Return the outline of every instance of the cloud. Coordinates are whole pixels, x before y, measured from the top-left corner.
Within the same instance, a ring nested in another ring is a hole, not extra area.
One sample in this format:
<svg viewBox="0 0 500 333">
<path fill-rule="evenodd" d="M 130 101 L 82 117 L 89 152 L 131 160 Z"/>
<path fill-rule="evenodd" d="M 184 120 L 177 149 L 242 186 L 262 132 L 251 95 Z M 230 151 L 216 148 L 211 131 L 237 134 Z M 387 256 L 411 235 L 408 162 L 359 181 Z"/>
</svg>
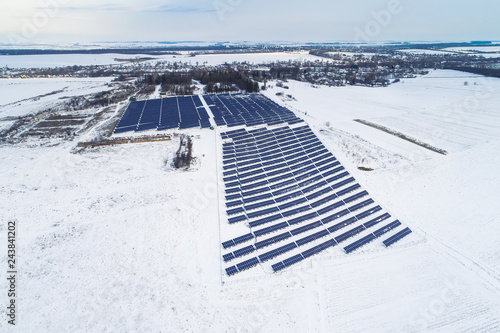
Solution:
<svg viewBox="0 0 500 333">
<path fill-rule="evenodd" d="M 202 13 L 206 13 L 213 12 L 216 10 L 213 8 L 206 8 L 194 6 L 179 6 L 165 5 L 161 5 L 163 6 L 158 6 L 154 8 L 148 9 L 148 11 L 160 12 L 177 13 L 196 13 L 194 12 Z"/>
<path fill-rule="evenodd" d="M 212 6 L 206 6 L 206 5 L 191 1 L 186 1 L 182 2 L 178 1 L 171 1 L 168 5 L 163 1 L 162 3 L 145 5 L 136 1 L 129 1 L 129 4 L 115 3 L 90 3 L 74 4 L 70 6 L 64 6 L 60 8 L 69 11 L 93 12 L 112 11 L 116 11 L 134 13 L 210 13 L 216 11 Z M 52 9 L 47 6 L 40 6 L 36 9 Z"/>
<path fill-rule="evenodd" d="M 129 6 L 125 6 L 120 4 L 89 4 L 91 5 L 71 6 L 66 6 L 61 8 L 65 10 L 76 11 L 129 11 L 133 9 Z M 41 10 L 44 7 L 40 7 Z"/>
</svg>

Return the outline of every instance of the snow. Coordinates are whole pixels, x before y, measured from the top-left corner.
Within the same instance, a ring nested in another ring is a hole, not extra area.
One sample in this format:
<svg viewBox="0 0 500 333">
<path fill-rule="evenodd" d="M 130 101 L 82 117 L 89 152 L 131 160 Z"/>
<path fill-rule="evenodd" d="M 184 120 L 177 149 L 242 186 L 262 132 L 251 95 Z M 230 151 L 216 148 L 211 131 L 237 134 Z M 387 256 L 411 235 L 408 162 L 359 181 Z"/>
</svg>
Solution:
<svg viewBox="0 0 500 333">
<path fill-rule="evenodd" d="M 500 46 L 467 46 L 465 47 L 452 47 L 444 49 L 445 50 L 460 52 L 500 52 Z"/>
<path fill-rule="evenodd" d="M 225 219 L 221 204 L 221 140 L 217 130 L 186 131 L 200 138 L 194 140 L 195 167 L 190 171 L 176 171 L 168 166 L 178 146 L 178 138 L 165 142 L 133 144 L 90 149 L 74 154 L 75 142 L 66 142 L 55 146 L 42 145 L 37 141 L 0 146 L 0 210 L 2 214 L 0 233 L 6 234 L 7 220 L 17 220 L 19 268 L 18 331 L 83 331 L 331 332 L 439 332 L 443 331 L 494 332 L 499 331 L 500 215 L 496 202 L 500 194 L 500 178 L 497 173 L 500 130 L 498 113 L 500 80 L 450 71 L 434 71 L 427 75 L 382 88 L 350 87 L 314 88 L 308 84 L 290 81 L 288 91 L 297 100 L 284 102 L 275 93 L 284 90 L 275 86 L 264 93 L 282 105 L 286 105 L 307 121 L 315 133 L 380 205 L 415 232 L 388 250 L 373 243 L 348 256 L 333 248 L 278 274 L 268 274 L 257 268 L 231 278 L 224 277 L 221 262 L 221 222 Z M 448 156 L 426 151 L 412 143 L 352 121 L 359 118 L 383 125 L 448 151 Z M 63 85 L 62 81 L 49 88 L 33 87 L 33 94 L 20 84 L 26 99 Z M 0 310 L 0 331 L 10 330 L 4 310 Z M 356 168 L 362 164 L 375 167 L 373 172 L 362 172 Z M 7 279 L 1 279 L 0 290 L 7 290 Z M 0 248 L 6 249 L 6 237 L 0 237 Z M 6 256 L 1 255 L 0 266 L 6 267 Z"/>
<path fill-rule="evenodd" d="M 0 96 L 0 119 L 4 117 L 17 117 L 38 112 L 52 105 L 58 100 L 62 98 L 85 95 L 113 89 L 107 85 L 111 82 L 112 78 L 45 78 L 19 79 L 0 79 L 0 90 L 2 93 Z"/>
<path fill-rule="evenodd" d="M 459 53 L 463 53 L 464 55 L 479 56 L 486 58 L 496 58 L 500 57 L 499 48 L 495 47 L 475 47 L 471 48 L 465 47 L 454 47 L 450 48 L 446 48 L 439 50 L 417 49 L 403 49 L 398 51 L 400 52 L 412 54 L 417 54 L 440 55 L 451 55 Z M 479 53 L 481 52 L 493 52 L 491 53 Z"/>
<path fill-rule="evenodd" d="M 452 53 L 444 51 L 437 50 L 419 49 L 403 49 L 398 51 L 401 52 L 413 54 L 420 54 L 437 55 L 441 55 L 452 54 Z"/>
<path fill-rule="evenodd" d="M 302 52 L 279 52 L 243 54 L 203 54 L 192 57 L 188 54 L 184 52 L 180 55 L 165 55 L 155 56 L 140 54 L 68 54 L 46 55 L 23 55 L 19 56 L 5 55 L 0 55 L 0 66 L 5 66 L 9 68 L 28 68 L 51 67 L 97 65 L 127 65 L 129 62 L 117 61 L 117 59 L 153 58 L 156 59 L 146 62 L 153 64 L 159 61 L 179 62 L 196 63 L 211 65 L 216 65 L 235 62 L 247 62 L 256 64 L 277 61 L 283 61 L 296 60 L 301 61 L 308 60 L 312 61 L 319 60 L 323 60 L 323 58 L 311 55 L 306 51 Z"/>
<path fill-rule="evenodd" d="M 453 71 L 441 70 L 380 89 L 357 87 L 330 88 L 324 87 L 312 89 L 301 83 L 291 84 L 291 94 L 298 100 L 284 103 L 300 112 L 307 112 L 306 120 L 312 124 L 333 151 L 342 156 L 341 162 L 351 165 L 354 170 L 359 166 L 373 167 L 376 171 L 369 173 L 358 172 L 357 177 L 367 182 L 367 187 L 386 205 L 406 222 L 418 226 L 455 247 L 461 253 L 465 253 L 479 265 L 491 269 L 490 273 L 499 275 L 500 269 L 497 258 L 499 241 L 487 235 L 500 232 L 500 214 L 491 208 L 495 206 L 494 201 L 500 194 L 500 178 L 494 171 L 498 163 L 498 157 L 490 154 L 498 149 L 500 135 L 499 100 L 500 80 Z M 364 119 L 393 129 L 448 151 L 449 156 L 443 156 L 386 133 L 353 121 L 353 119 Z M 273 93 L 278 87 L 265 93 L 270 97 L 279 100 Z M 469 235 L 473 223 L 477 239 Z M 364 155 L 352 154 L 362 149 L 366 151 Z M 470 85 L 464 86 L 464 80 L 468 81 Z M 326 127 L 325 122 L 330 122 L 330 128 Z M 440 202 L 436 206 L 430 202 Z"/>
</svg>

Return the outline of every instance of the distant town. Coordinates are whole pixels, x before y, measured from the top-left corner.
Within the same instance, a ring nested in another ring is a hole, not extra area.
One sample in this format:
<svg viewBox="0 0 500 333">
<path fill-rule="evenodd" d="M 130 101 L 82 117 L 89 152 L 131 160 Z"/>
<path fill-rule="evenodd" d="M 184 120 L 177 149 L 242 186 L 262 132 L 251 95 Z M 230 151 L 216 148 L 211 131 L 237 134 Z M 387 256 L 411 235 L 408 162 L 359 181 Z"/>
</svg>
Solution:
<svg viewBox="0 0 500 333">
<path fill-rule="evenodd" d="M 276 80 L 286 91 L 288 79 L 311 83 L 312 85 L 384 87 L 397 82 L 404 78 L 410 78 L 427 73 L 429 69 L 452 69 L 489 76 L 500 77 L 500 53 L 485 51 L 466 52 L 468 46 L 492 46 L 490 42 L 471 42 L 473 43 L 437 44 L 394 44 L 370 46 L 336 45 L 314 45 L 277 47 L 268 45 L 245 47 L 204 47 L 193 50 L 189 48 L 167 48 L 88 50 L 0 50 L 1 55 L 66 54 L 76 54 L 80 52 L 88 54 L 116 53 L 123 56 L 114 60 L 119 64 L 107 65 L 79 65 L 51 68 L 12 68 L 4 67 L 0 69 L 0 78 L 85 77 L 115 77 L 116 81 L 133 83 L 139 94 L 149 94 L 160 84 L 162 95 L 189 95 L 194 93 L 197 84 L 203 85 L 203 93 L 235 92 L 239 91 L 256 92 L 267 88 L 267 81 Z M 245 61 L 211 65 L 199 58 L 204 55 L 252 53 L 270 53 L 272 52 L 306 52 L 315 58 L 257 63 Z M 184 58 L 176 60 L 175 55 L 188 54 L 188 62 Z M 160 56 L 171 55 L 171 60 L 162 60 Z"/>
</svg>

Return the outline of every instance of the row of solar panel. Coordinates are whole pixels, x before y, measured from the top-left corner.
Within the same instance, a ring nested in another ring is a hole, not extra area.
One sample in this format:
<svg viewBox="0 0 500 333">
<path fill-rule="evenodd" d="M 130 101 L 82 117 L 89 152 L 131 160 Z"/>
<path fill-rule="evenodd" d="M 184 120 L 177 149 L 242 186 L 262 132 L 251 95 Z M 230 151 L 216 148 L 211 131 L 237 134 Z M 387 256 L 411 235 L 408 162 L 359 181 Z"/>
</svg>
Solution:
<svg viewBox="0 0 500 333">
<path fill-rule="evenodd" d="M 243 203 L 248 203 L 261 200 L 266 198 L 265 196 L 270 197 L 269 194 L 275 197 L 297 190 L 303 194 L 311 192 L 323 186 L 329 185 L 342 178 L 348 176 L 347 172 L 338 173 L 345 169 L 341 166 L 326 172 L 329 175 L 318 175 L 313 177 L 309 177 L 319 172 L 314 171 L 277 183 L 270 183 L 275 180 L 275 178 L 244 187 L 240 188 L 243 192 L 226 196 L 232 200 L 236 197 L 240 197 L 243 201 Z M 325 178 L 331 175 L 335 175 L 329 178 Z M 261 188 L 253 189 L 254 186 Z"/>
<path fill-rule="evenodd" d="M 299 217 L 258 230 L 249 233 L 231 240 L 222 243 L 222 245 L 225 249 L 244 243 L 248 241 L 286 228 L 320 216 L 316 211 Z M 367 206 L 373 202 L 373 200 L 369 199 L 364 201 L 362 205 L 357 204 L 336 213 L 329 215 L 307 225 L 294 229 L 290 231 L 294 236 L 312 229 L 319 226 L 319 224 L 325 225 Z M 362 219 L 381 210 L 381 206 L 376 206 L 367 210 L 348 219 L 336 224 L 328 229 L 332 232 L 336 232 L 344 227 Z M 370 227 L 391 216 L 387 214 L 381 216 L 377 219 L 367 222 L 367 227 Z M 280 220 L 279 216 L 272 221 Z"/>
<path fill-rule="evenodd" d="M 272 205 L 278 205 L 276 211 L 282 211 L 291 207 L 298 206 L 303 203 L 309 202 L 310 207 L 315 208 L 341 197 L 360 188 L 359 184 L 355 184 L 341 191 L 319 200 L 313 201 L 304 196 L 306 194 L 317 188 L 317 184 L 311 188 L 307 188 L 300 192 L 294 192 L 292 198 L 288 196 L 280 197 L 275 200 L 269 200 L 252 205 L 237 208 L 228 210 L 228 215 L 232 215 L 244 212 L 249 218 L 253 213 L 249 211 Z M 327 190 L 329 192 L 335 190 L 350 183 L 356 181 L 352 177 L 346 180 L 333 184 L 328 188 L 321 191 L 325 192 Z M 338 207 L 358 199 L 369 194 L 365 190 L 359 193 L 340 201 L 344 202 L 343 204 L 339 203 Z M 251 222 L 249 226 L 253 227 L 268 223 L 269 218 Z M 288 202 L 284 204 L 279 204 L 283 201 L 293 199 L 295 196 L 300 198 Z M 318 196 L 317 192 L 310 196 L 313 198 Z M 264 214 L 258 214 L 257 216 L 266 215 Z M 322 210 L 318 210 L 319 213 Z"/>
<path fill-rule="evenodd" d="M 225 159 L 223 162 L 225 172 L 228 173 L 232 168 L 238 169 L 239 173 L 261 167 L 261 164 L 271 159 L 269 155 L 273 156 L 280 153 L 287 155 L 290 154 L 290 150 L 299 148 L 306 151 L 308 153 L 312 151 L 312 149 L 323 151 L 325 147 L 320 143 L 311 134 L 311 138 L 306 138 L 301 142 L 295 139 L 288 140 L 287 142 L 279 142 L 267 147 L 263 147 L 257 151 L 254 151 L 244 155 L 239 156 L 231 155 L 230 159 Z M 241 169 L 247 167 L 246 171 Z M 279 157 L 274 157 L 275 159 L 279 159 Z"/>
<path fill-rule="evenodd" d="M 336 245 L 337 243 L 332 240 L 329 240 L 321 244 L 299 254 L 286 259 L 281 262 L 272 265 L 273 271 L 276 272 L 284 269 L 303 260 L 328 248 Z M 370 242 L 379 237 L 381 234 L 377 236 L 377 232 L 382 230 L 386 232 L 391 229 L 390 225 L 400 225 L 399 221 L 395 221 L 387 226 L 380 229 L 373 233 L 368 235 L 344 248 L 347 254 Z M 395 239 L 399 240 L 412 232 L 408 227 L 393 236 L 382 242 L 387 247 L 393 244 Z M 229 276 L 235 274 L 232 270 L 226 271 Z"/>
<path fill-rule="evenodd" d="M 224 169 L 224 181 L 228 186 L 226 200 L 229 214 L 234 213 L 242 215 L 228 219 L 231 224 L 265 215 L 271 215 L 249 223 L 250 228 L 273 222 L 275 224 L 222 243 L 225 249 L 241 244 L 261 236 L 319 217 L 319 219 L 308 224 L 266 239 L 257 241 L 254 245 L 249 245 L 224 255 L 223 260 L 228 261 L 242 257 L 268 246 L 278 243 L 302 233 L 324 225 L 374 203 L 372 199 L 365 200 L 339 212 L 323 218 L 320 217 L 348 203 L 368 195 L 365 190 L 329 205 L 340 196 L 361 188 L 357 183 L 333 194 L 329 194 L 335 188 L 348 185 L 355 180 L 350 178 L 332 185 L 324 180 L 322 175 L 309 174 L 308 185 L 312 184 L 314 193 L 307 195 L 294 179 L 283 180 L 274 176 L 286 173 L 292 173 L 304 167 L 303 174 L 313 169 L 334 174 L 344 169 L 343 167 L 331 170 L 339 164 L 330 152 L 321 152 L 320 159 L 312 163 L 310 157 L 293 155 L 307 144 L 307 149 L 317 150 L 320 142 L 307 125 L 299 128 L 282 127 L 271 130 L 261 128 L 250 131 L 242 129 L 222 133 L 223 138 L 233 140 L 223 145 Z M 333 233 L 381 210 L 381 206 L 375 206 L 330 227 L 258 256 L 226 269 L 230 275 L 253 266 Z M 339 235 L 333 240 L 335 244 L 342 242 L 389 218 L 390 214 L 386 213 L 380 216 Z M 385 233 L 399 226 L 401 222 L 395 221 L 346 247 L 346 254 L 353 251 Z M 274 265 L 285 268 L 321 250 L 319 246 L 285 260 Z M 279 220 L 301 213 L 306 213 L 281 223 Z M 291 152 L 281 156 L 272 156 L 276 152 L 287 152 Z M 342 176 L 335 180 L 348 176 L 347 172 L 334 177 Z M 305 145 L 303 140 L 310 140 Z M 291 164 L 289 157 L 294 160 Z M 276 162 L 270 164 L 268 160 Z"/>
<path fill-rule="evenodd" d="M 297 248 L 304 244 L 293 242 L 259 256 L 250 259 L 226 269 L 226 273 L 230 276 L 247 269 Z M 330 239 L 300 253 L 275 264 L 271 266 L 274 272 L 282 270 L 312 256 L 338 244 L 346 239 L 337 238 Z M 386 226 L 383 227 L 366 237 L 351 244 L 344 249 L 358 248 L 394 228 L 394 225 L 400 225 L 399 221 L 395 221 Z M 394 239 L 400 239 L 412 232 L 408 227 L 397 234 L 382 242 L 385 244 L 389 243 Z M 312 240 L 319 239 L 329 234 L 326 229 L 316 234 L 309 236 Z M 250 249 L 245 249 L 247 255 L 249 250 Z M 345 234 L 353 234 L 349 232 Z M 348 252 L 347 253 L 354 251 L 352 250 Z"/>
<path fill-rule="evenodd" d="M 328 173 L 328 175 L 319 175 L 312 177 L 320 172 L 317 170 L 313 170 L 308 173 L 293 177 L 293 175 L 289 173 L 284 176 L 274 177 L 268 180 L 266 179 L 259 182 L 226 190 L 227 196 L 228 197 L 240 196 L 244 201 L 249 201 L 255 199 L 252 197 L 263 195 L 269 192 L 278 194 L 285 193 L 294 189 L 293 186 L 297 186 L 301 189 L 306 188 L 311 184 L 322 181 L 325 185 L 334 181 L 334 178 L 322 179 L 345 169 L 341 166 L 334 169 L 324 172 L 324 174 Z"/>
<path fill-rule="evenodd" d="M 296 197 L 303 196 L 309 201 L 326 194 L 338 188 L 355 181 L 352 177 L 343 181 L 327 187 L 309 195 L 305 194 L 329 184 L 325 181 L 316 184 L 304 191 L 300 190 L 300 186 L 296 185 L 283 190 L 280 190 L 265 194 L 256 197 L 246 198 L 242 200 L 230 201 L 226 203 L 227 208 L 241 206 L 247 211 L 273 204 L 278 204 L 285 201 L 290 200 Z M 350 187 L 347 192 L 349 192 L 361 187 L 357 184 Z M 330 180 L 335 181 L 340 176 L 337 176 Z M 260 201 L 259 203 L 251 204 L 256 201 Z M 263 201 L 263 199 L 270 199 L 272 200 Z M 346 175 L 343 173 L 341 179 Z M 291 192 L 296 189 L 298 191 Z M 327 200 L 321 199 L 325 202 Z"/>
<path fill-rule="evenodd" d="M 249 219 L 274 213 L 275 212 L 297 206 L 307 201 L 306 197 L 289 202 L 285 205 L 279 206 L 280 207 L 269 208 L 255 212 L 246 212 L 242 207 L 228 210 L 227 213 L 229 216 L 243 213 L 241 216 L 235 217 L 229 219 L 229 223 L 234 223 L 243 221 Z M 279 215 L 285 216 L 294 215 L 288 213 L 293 211 L 287 211 L 270 217 L 266 217 L 249 223 L 250 227 L 254 227 L 271 222 L 280 218 Z M 365 191 L 345 199 L 338 203 L 339 207 L 354 200 L 356 200 L 369 194 Z M 312 191 L 318 187 L 314 185 L 308 188 L 304 188 L 301 192 L 307 193 Z M 350 188 L 346 191 L 338 192 L 341 196 L 357 189 L 358 187 Z M 324 181 L 327 185 L 336 180 L 336 176 Z M 302 208 L 307 211 L 313 208 L 312 204 L 308 204 Z M 322 205 L 321 200 L 319 200 L 317 204 L 315 202 L 314 207 Z M 346 184 L 342 184 L 340 185 L 335 185 L 334 189 L 344 185 Z"/>
<path fill-rule="evenodd" d="M 264 135 L 272 134 L 276 136 L 287 133 L 295 133 L 300 134 L 311 131 L 308 125 L 303 126 L 294 128 L 293 129 L 288 126 L 281 127 L 272 129 L 265 128 L 265 127 L 247 131 L 246 129 L 241 129 L 229 131 L 220 134 L 225 139 L 230 139 L 236 142 L 242 143 L 239 141 L 253 137 L 256 141 L 257 140 Z M 224 148 L 228 146 L 232 145 L 232 142 L 227 144 L 223 145 Z"/>
<path fill-rule="evenodd" d="M 261 132 L 271 132 L 275 134 L 276 134 L 283 131 L 288 131 L 292 130 L 289 126 L 285 126 L 277 128 L 269 129 L 265 127 L 259 128 L 260 129 L 247 130 L 243 128 L 235 130 L 227 131 L 220 134 L 225 138 L 237 139 L 239 137 L 243 135 L 243 136 L 247 136 L 251 134 L 255 134 Z M 303 127 L 295 128 L 293 129 L 295 131 L 310 128 L 306 125 L 301 126 Z"/>
<path fill-rule="evenodd" d="M 253 196 L 265 192 L 269 189 L 277 189 L 289 185 L 290 181 L 280 182 L 285 179 L 299 178 L 299 173 L 296 176 L 292 170 L 279 176 L 275 176 L 271 178 L 261 180 L 256 183 L 256 176 L 248 179 L 252 181 L 247 180 L 243 182 L 240 181 L 236 182 L 226 189 L 225 192 L 228 195 L 235 195 L 235 193 L 241 193 L 241 196 Z M 273 163 L 269 162 L 262 163 L 262 167 L 271 166 L 277 163 L 289 163 L 290 166 L 294 166 L 296 162 L 301 162 L 303 155 L 301 152 L 294 155 L 288 156 L 288 161 L 284 158 L 274 161 Z M 333 158 L 332 153 L 322 151 L 321 152 L 311 153 L 308 157 L 315 166 L 317 163 Z M 335 171 L 330 170 L 322 173 L 327 174 L 326 177 L 338 171 L 338 167 Z M 319 169 L 315 169 L 318 171 L 313 173 L 319 173 Z M 269 185 L 263 189 L 262 187 L 266 185 Z M 302 179 L 308 177 L 300 177 Z M 281 182 L 277 184 L 272 183 Z"/>
<path fill-rule="evenodd" d="M 257 171 L 262 172 L 271 171 L 277 168 L 286 166 L 286 161 L 283 159 L 273 161 L 275 165 L 274 167 L 272 162 L 266 162 L 255 165 L 255 168 L 260 167 Z M 230 189 L 226 191 L 228 194 L 240 192 L 245 191 L 249 189 L 262 186 L 269 183 L 268 181 L 263 181 L 256 184 L 242 186 L 242 184 L 230 184 L 233 185 L 238 185 L 241 187 L 238 189 Z M 291 163 L 292 167 L 290 170 L 295 170 L 295 166 L 292 165 L 297 162 L 301 162 L 307 160 L 302 154 L 294 156 L 290 157 L 296 159 Z M 314 153 L 311 157 L 325 153 L 324 155 L 320 156 L 311 162 L 316 162 L 332 154 L 322 150 L 322 151 Z M 262 191 L 267 189 L 262 189 L 253 193 L 244 193 L 250 195 L 255 195 Z M 324 161 L 325 163 L 334 161 L 336 159 L 332 156 L 331 158 Z M 247 171 L 251 168 L 245 168 L 241 171 Z M 234 199 L 240 195 L 232 195 L 233 199 Z M 226 180 L 234 180 L 234 178 L 226 178 Z M 250 180 L 254 181 L 258 179 L 252 178 Z M 248 173 L 246 175 L 252 175 L 254 174 Z M 326 167 L 332 167 L 330 165 Z M 275 180 L 280 180 L 278 179 L 272 179 Z M 324 169 L 320 170 L 323 171 Z M 257 172 L 254 173 L 257 174 Z"/>
<path fill-rule="evenodd" d="M 312 230 L 319 227 L 324 226 L 339 218 L 339 215 L 334 215 L 329 219 L 319 220 L 304 226 L 283 233 L 255 243 L 255 245 L 250 245 L 243 248 L 224 255 L 223 256 L 224 261 L 228 261 L 245 255 L 268 246 L 270 246 L 287 239 Z M 299 246 L 301 246 L 335 232 L 353 223 L 361 220 L 381 210 L 380 206 L 377 206 L 331 227 L 315 233 L 309 236 L 300 239 L 294 242 Z M 386 213 L 364 224 L 365 228 L 371 227 L 390 217 L 390 215 Z M 279 255 L 283 252 L 273 250 L 259 258 L 262 262 L 273 258 L 276 253 Z M 223 243 L 224 248 L 233 246 L 233 245 L 227 242 Z M 306 218 L 309 219 L 318 216 L 317 214 L 312 214 Z M 252 235 L 249 236 L 242 242 L 253 239 Z M 342 235 L 338 237 L 346 237 Z M 289 223 L 289 226 L 294 225 Z"/>
<path fill-rule="evenodd" d="M 309 128 L 302 130 L 282 130 L 275 132 L 263 132 L 252 135 L 250 134 L 244 134 L 239 136 L 235 138 L 225 137 L 224 134 L 221 135 L 223 139 L 231 139 L 233 142 L 227 143 L 223 146 L 223 152 L 240 149 L 240 150 L 247 151 L 253 149 L 260 149 L 271 143 L 267 139 L 271 138 L 277 141 L 281 139 L 298 139 L 313 135 L 315 139 L 316 137 L 313 132 Z M 287 140 L 282 141 L 286 142 Z"/>
<path fill-rule="evenodd" d="M 154 129 L 161 130 L 179 128 L 190 128 L 199 127 L 206 128 L 211 127 L 208 114 L 203 106 L 199 96 L 183 96 L 181 97 L 175 97 L 142 101 L 131 102 L 116 127 L 114 133 L 121 133 L 131 131 L 141 131 Z"/>
<path fill-rule="evenodd" d="M 254 126 L 262 124 L 275 125 L 286 122 L 297 123 L 304 121 L 297 117 L 289 110 L 276 104 L 260 94 L 245 95 L 239 94 L 221 94 L 219 95 L 209 95 L 204 98 L 209 101 L 209 106 L 214 116 L 214 120 L 218 126 L 225 125 L 232 127 L 241 125 Z"/>
<path fill-rule="evenodd" d="M 305 150 L 313 148 L 320 149 L 324 148 L 323 144 L 311 133 L 307 138 L 303 138 L 299 141 L 297 138 L 289 137 L 286 139 L 277 140 L 275 141 L 271 139 L 269 143 L 260 145 L 260 148 L 252 149 L 246 149 L 241 152 L 232 151 L 228 149 L 224 151 L 223 158 L 223 163 L 224 165 L 236 162 L 241 162 L 254 159 L 258 163 L 258 159 L 263 160 L 261 159 L 267 155 L 279 152 L 284 152 L 297 147 L 301 147 Z"/>
</svg>

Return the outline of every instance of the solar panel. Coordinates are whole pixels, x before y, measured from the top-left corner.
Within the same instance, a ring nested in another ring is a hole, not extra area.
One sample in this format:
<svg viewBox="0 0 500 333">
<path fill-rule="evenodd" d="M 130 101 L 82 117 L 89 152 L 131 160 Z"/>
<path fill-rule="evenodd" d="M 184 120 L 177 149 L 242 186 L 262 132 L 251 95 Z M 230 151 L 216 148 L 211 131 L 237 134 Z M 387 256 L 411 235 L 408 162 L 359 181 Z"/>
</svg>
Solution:
<svg viewBox="0 0 500 333">
<path fill-rule="evenodd" d="M 289 243 L 289 244 L 282 246 L 278 248 L 265 253 L 259 256 L 260 261 L 263 262 L 267 261 L 282 254 L 290 251 L 298 247 L 295 243 Z"/>
<path fill-rule="evenodd" d="M 362 231 L 366 229 L 365 228 L 364 226 L 358 226 L 342 234 L 335 238 L 335 240 L 338 244 L 339 243 L 358 234 Z"/>
<path fill-rule="evenodd" d="M 301 254 L 299 254 L 290 258 L 283 260 L 283 263 L 285 267 L 288 267 L 293 265 L 303 260 L 304 259 Z"/>
<path fill-rule="evenodd" d="M 223 259 L 233 260 L 232 256 L 238 258 L 283 241 L 298 235 L 298 240 L 266 252 L 234 266 L 237 272 L 284 254 L 299 246 L 305 248 L 301 253 L 274 263 L 273 270 L 278 271 L 324 250 L 357 235 L 364 230 L 390 218 L 387 213 L 372 218 L 383 209 L 373 204 L 373 200 L 349 174 L 333 154 L 329 152 L 307 125 L 292 128 L 285 126 L 271 129 L 257 125 L 282 122 L 302 122 L 292 112 L 260 95 L 232 94 L 209 95 L 205 98 L 217 122 L 225 122 L 231 126 L 257 126 L 250 130 L 244 128 L 230 129 L 220 134 L 222 139 L 231 141 L 223 144 L 223 176 L 228 220 L 230 224 L 247 221 L 251 232 L 222 243 L 223 248 L 229 248 L 255 239 L 255 243 L 223 255 Z M 192 96 L 190 101 L 178 100 L 179 106 L 188 111 L 181 114 L 178 121 L 186 124 L 210 122 L 203 112 L 203 105 Z M 345 247 L 346 253 L 350 253 L 378 236 L 377 231 Z M 309 249 L 305 245 L 331 234 L 335 237 Z M 352 224 L 356 226 L 347 232 L 343 229 Z M 369 217 L 369 221 L 356 225 Z M 303 232 L 306 236 L 300 238 Z"/>
<path fill-rule="evenodd" d="M 391 215 L 387 213 L 386 213 L 382 215 L 369 221 L 363 224 L 367 228 L 369 228 L 391 217 Z"/>
<path fill-rule="evenodd" d="M 241 249 L 237 250 L 233 252 L 235 258 L 237 258 L 253 252 L 255 251 L 255 249 L 253 245 L 251 245 L 246 247 L 245 247 Z"/>
<path fill-rule="evenodd" d="M 361 247 L 366 244 L 372 241 L 376 238 L 373 234 L 370 234 L 364 237 L 345 247 L 344 248 L 344 249 L 346 253 L 350 253 Z"/>
<path fill-rule="evenodd" d="M 277 236 L 272 237 L 255 243 L 255 247 L 256 249 L 260 249 L 266 247 L 284 240 L 289 238 L 292 236 L 288 231 Z"/>
<path fill-rule="evenodd" d="M 401 225 L 400 221 L 397 220 L 393 222 L 373 232 L 373 233 L 376 237 L 380 237 L 380 236 Z"/>
<path fill-rule="evenodd" d="M 281 223 L 273 225 L 274 226 L 267 227 L 253 232 L 256 238 L 257 237 L 276 231 L 287 227 L 288 227 L 288 223 L 286 222 L 281 222 Z"/>
<path fill-rule="evenodd" d="M 250 240 L 254 238 L 252 233 L 249 233 L 242 236 L 238 237 L 233 240 L 234 244 L 237 245 L 245 242 Z"/>
<path fill-rule="evenodd" d="M 236 266 L 232 266 L 228 268 L 226 268 L 226 274 L 230 276 L 238 273 L 238 268 L 237 270 Z"/>
<path fill-rule="evenodd" d="M 237 269 L 241 272 L 242 271 L 250 268 L 259 264 L 259 260 L 256 258 L 252 258 L 236 265 Z"/>
<path fill-rule="evenodd" d="M 395 243 L 401 239 L 405 237 L 412 232 L 411 229 L 407 228 L 404 229 L 393 236 L 382 242 L 386 247 L 388 247 Z"/>
</svg>

